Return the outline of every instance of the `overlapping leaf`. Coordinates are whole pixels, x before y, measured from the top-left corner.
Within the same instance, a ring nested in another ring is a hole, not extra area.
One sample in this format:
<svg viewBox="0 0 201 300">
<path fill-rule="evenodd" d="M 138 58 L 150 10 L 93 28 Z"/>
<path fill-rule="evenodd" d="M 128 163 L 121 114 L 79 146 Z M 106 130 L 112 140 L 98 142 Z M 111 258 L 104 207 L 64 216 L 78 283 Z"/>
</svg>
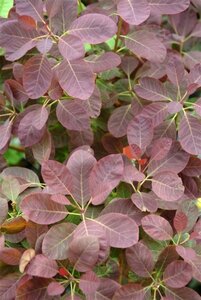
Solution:
<svg viewBox="0 0 201 300">
<path fill-rule="evenodd" d="M 117 10 L 120 16 L 128 23 L 134 25 L 138 25 L 142 23 L 149 17 L 150 13 L 150 8 L 146 0 L 139 1 L 137 0 L 121 0 L 117 2 Z"/>
</svg>

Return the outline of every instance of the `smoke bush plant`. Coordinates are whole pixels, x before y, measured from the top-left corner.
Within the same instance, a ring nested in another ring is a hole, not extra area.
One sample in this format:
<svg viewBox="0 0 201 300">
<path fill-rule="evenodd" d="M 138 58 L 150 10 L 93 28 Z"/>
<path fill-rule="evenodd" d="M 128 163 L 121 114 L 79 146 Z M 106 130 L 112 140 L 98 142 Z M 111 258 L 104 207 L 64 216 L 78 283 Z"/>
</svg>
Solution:
<svg viewBox="0 0 201 300">
<path fill-rule="evenodd" d="M 0 18 L 0 45 L 5 51 L 1 61 L 4 84 L 0 100 L 0 220 L 1 224 L 0 249 L 0 300 L 23 299 L 79 299 L 146 300 L 201 299 L 197 292 L 189 287 L 191 280 L 201 281 L 201 221 L 199 217 L 201 186 L 201 100 L 200 96 L 201 78 L 201 54 L 200 50 L 201 25 L 200 20 L 201 4 L 199 0 L 112 0 L 100 0 L 85 7 L 79 0 L 15 0 L 14 7 L 10 10 L 8 18 Z M 6 165 L 5 157 L 11 147 L 19 150 L 25 158 L 13 166 Z M 23 166 L 26 157 L 30 167 Z M 18 140 L 18 146 L 12 144 Z"/>
</svg>

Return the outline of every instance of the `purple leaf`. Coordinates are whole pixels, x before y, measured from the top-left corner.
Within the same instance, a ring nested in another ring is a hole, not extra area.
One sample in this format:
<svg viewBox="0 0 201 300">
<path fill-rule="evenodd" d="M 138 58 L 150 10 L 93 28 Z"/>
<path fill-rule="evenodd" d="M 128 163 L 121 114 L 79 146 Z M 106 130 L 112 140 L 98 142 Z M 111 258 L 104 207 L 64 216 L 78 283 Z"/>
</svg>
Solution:
<svg viewBox="0 0 201 300">
<path fill-rule="evenodd" d="M 141 221 L 143 230 L 154 239 L 163 241 L 167 240 L 171 240 L 173 233 L 173 232 L 172 228 L 167 220 L 160 216 L 152 214 L 149 215 L 144 217 Z"/>
<path fill-rule="evenodd" d="M 26 103 L 29 98 L 25 91 L 23 87 L 19 82 L 12 79 L 9 79 L 5 81 L 4 84 L 5 93 L 12 99 L 12 101 L 18 105 L 21 103 Z M 10 93 L 6 92 L 8 91 L 8 88 Z"/>
<path fill-rule="evenodd" d="M 52 139 L 50 134 L 49 131 L 46 131 L 41 140 L 36 144 L 32 146 L 32 150 L 34 158 L 41 164 L 45 161 L 47 161 L 50 157 L 52 149 Z"/>
<path fill-rule="evenodd" d="M 11 136 L 12 122 L 8 120 L 3 123 L 5 124 L 0 125 L 0 137 L 1 135 L 0 144 L 0 150 L 3 150 L 7 145 L 9 141 Z"/>
<path fill-rule="evenodd" d="M 106 198 L 111 192 L 119 183 L 122 177 L 123 171 L 123 163 L 122 156 L 119 154 L 111 154 L 101 159 L 96 163 L 91 172 L 89 182 L 92 199 L 92 202 L 95 206 L 104 202 Z"/>
<path fill-rule="evenodd" d="M 154 267 L 154 263 L 152 255 L 152 253 L 142 242 L 138 242 L 138 243 L 127 249 L 126 250 L 126 259 L 129 266 L 134 273 L 141 277 L 150 277 L 150 275 Z"/>
<path fill-rule="evenodd" d="M 71 243 L 68 249 L 68 258 L 73 265 L 76 270 L 80 272 L 86 272 L 92 270 L 96 263 L 98 259 L 100 245 L 99 247 L 99 239 L 94 236 L 89 235 L 87 236 L 82 237 L 78 238 L 75 238 Z"/>
<path fill-rule="evenodd" d="M 64 205 L 58 204 L 51 200 L 50 195 L 43 193 L 35 193 L 27 196 L 22 200 L 20 206 L 22 211 L 29 219 L 30 220 L 39 224 L 52 224 L 57 222 L 60 221 L 66 217 L 68 213 Z"/>
<path fill-rule="evenodd" d="M 195 157 L 190 157 L 190 158 L 187 165 L 183 171 L 182 170 L 182 174 L 187 175 L 185 176 L 196 177 L 201 175 L 201 160 L 199 158 Z"/>
<path fill-rule="evenodd" d="M 93 271 L 88 271 L 90 272 L 87 272 L 80 277 L 79 287 L 85 295 L 93 295 L 96 291 L 100 285 L 100 280 L 97 276 Z"/>
<path fill-rule="evenodd" d="M 71 60 L 75 60 L 83 57 L 85 53 L 83 45 L 83 43 L 79 38 L 72 35 L 63 35 L 65 36 L 61 36 L 59 39 L 58 47 L 60 52 L 65 59 L 71 61 Z"/>
<path fill-rule="evenodd" d="M 47 37 L 47 38 L 39 40 L 36 46 L 39 52 L 44 55 L 45 54 L 50 51 L 53 45 L 53 44 L 52 40 Z"/>
<path fill-rule="evenodd" d="M 42 250 L 43 254 L 49 258 L 53 259 L 62 260 L 67 258 L 68 257 L 67 253 L 70 243 L 72 239 L 72 234 L 74 230 L 76 227 L 74 224 L 70 223 L 63 223 L 52 226 L 50 229 L 46 234 L 44 238 L 42 246 Z"/>
<path fill-rule="evenodd" d="M 142 182 L 145 177 L 145 175 L 141 172 L 137 170 L 137 169 L 127 157 L 123 156 L 124 165 L 124 169 L 123 178 L 120 180 L 125 182 L 132 183 L 134 181 L 140 182 L 141 180 Z"/>
<path fill-rule="evenodd" d="M 180 144 L 177 142 L 173 142 L 172 146 L 170 150 L 167 155 L 163 159 L 156 161 L 151 161 L 149 165 L 148 172 L 150 176 L 158 173 L 165 172 L 171 172 L 178 173 L 182 171 L 184 169 L 188 162 L 189 158 L 189 154 L 182 150 Z"/>
<path fill-rule="evenodd" d="M 81 105 L 73 100 L 71 101 L 63 100 L 65 101 L 59 101 L 56 111 L 57 117 L 60 123 L 66 128 L 70 130 L 83 131 L 88 130 L 89 128 L 89 117 L 87 113 L 85 108 Z"/>
<path fill-rule="evenodd" d="M 143 151 L 145 151 L 147 146 L 151 143 L 153 136 L 153 130 L 152 121 L 149 119 L 148 119 L 141 117 L 137 117 L 129 123 L 127 130 L 128 141 L 131 146 L 132 144 L 136 145 Z"/>
<path fill-rule="evenodd" d="M 119 0 L 117 3 L 117 11 L 120 16 L 128 23 L 132 25 L 138 25 L 144 22 L 149 17 L 150 13 L 150 8 L 146 0 L 143 0 L 139 2 L 138 0 Z"/>
<path fill-rule="evenodd" d="M 157 199 L 156 201 L 156 197 L 153 192 L 147 193 L 139 192 L 141 193 L 134 193 L 131 197 L 132 202 L 142 211 L 156 212 L 158 208 Z"/>
<path fill-rule="evenodd" d="M 186 229 L 188 222 L 188 218 L 186 214 L 185 213 L 181 211 L 177 211 L 173 220 L 173 223 L 174 227 L 178 233 L 184 231 Z"/>
<path fill-rule="evenodd" d="M 123 71 L 128 75 L 126 76 L 130 76 L 133 71 L 138 67 L 139 63 L 139 62 L 136 57 L 130 56 L 125 56 L 121 58 L 121 67 Z"/>
<path fill-rule="evenodd" d="M 58 80 L 61 86 L 70 96 L 78 98 L 84 100 L 88 99 L 92 94 L 94 89 L 94 75 L 91 70 L 90 66 L 83 60 L 75 60 L 71 62 L 67 60 L 63 60 L 57 67 L 56 71 L 57 73 Z"/>
<path fill-rule="evenodd" d="M 199 87 L 201 86 L 201 63 L 197 64 L 191 69 L 189 74 L 187 76 L 188 82 L 190 87 L 191 84 L 195 85 L 195 90 Z"/>
<path fill-rule="evenodd" d="M 119 198 L 115 199 L 106 206 L 102 211 L 100 215 L 106 214 L 109 213 L 118 213 L 123 214 L 128 216 L 133 220 L 135 221 L 137 225 L 141 225 L 141 220 L 144 215 L 145 217 L 145 213 L 141 212 L 135 205 L 134 206 L 130 199 L 126 199 L 122 198 L 118 199 Z"/>
<path fill-rule="evenodd" d="M 13 248 L 8 248 L 4 247 L 0 252 L 0 260 L 4 263 L 8 265 L 10 265 L 14 266 L 19 265 L 20 260 L 22 253 L 20 250 Z"/>
<path fill-rule="evenodd" d="M 13 202 L 15 202 L 21 191 L 20 185 L 19 181 L 15 178 L 11 176 L 8 176 L 3 179 L 3 180 L 1 188 L 2 194 L 6 196 L 7 198 Z"/>
<path fill-rule="evenodd" d="M 143 117 L 147 119 L 151 119 L 153 127 L 155 127 L 161 124 L 164 120 L 167 117 L 168 113 L 167 109 L 168 107 L 167 103 L 159 102 L 155 103 L 153 103 L 148 105 L 144 107 L 140 115 L 140 117 Z"/>
<path fill-rule="evenodd" d="M 74 198 L 79 203 L 84 207 L 84 205 L 90 200 L 91 194 L 90 196 L 89 183 L 89 178 L 91 171 L 93 167 L 96 163 L 96 159 L 91 154 L 86 151 L 82 150 L 78 150 L 71 154 L 71 155 L 67 163 L 67 167 L 72 175 L 73 177 L 73 182 L 71 190 L 71 192 Z"/>
<path fill-rule="evenodd" d="M 101 299 L 108 300 L 113 299 L 113 298 L 115 291 L 119 289 L 120 287 L 120 285 L 115 281 L 111 279 L 107 278 L 100 278 L 100 284 L 95 294 L 91 300 L 94 299 L 98 299 L 103 300 Z"/>
<path fill-rule="evenodd" d="M 151 296 L 149 290 L 148 293 L 144 287 L 140 284 L 136 283 L 130 283 L 124 285 L 119 289 L 116 292 L 113 298 L 111 299 L 115 300 L 130 299 L 144 300 L 147 299 L 152 299 L 147 297 Z"/>
<path fill-rule="evenodd" d="M 201 115 L 201 98 L 200 98 L 194 103 L 193 104 L 194 108 L 196 112 L 200 117 Z"/>
<path fill-rule="evenodd" d="M 27 51 L 28 51 L 37 45 L 37 40 L 34 39 L 39 36 L 39 35 L 35 29 L 28 29 L 24 26 L 20 24 L 15 20 L 13 20 L 3 24 L 0 28 L 0 45 L 6 49 L 6 54 L 5 56 L 7 60 L 13 61 L 18 59 L 25 55 Z"/>
<path fill-rule="evenodd" d="M 185 74 L 185 69 L 183 64 L 179 59 L 174 56 L 168 60 L 168 62 L 166 68 L 168 78 L 174 85 L 180 89 L 179 85 L 183 82 Z"/>
<path fill-rule="evenodd" d="M 125 248 L 129 247 L 137 243 L 139 236 L 139 232 L 138 227 L 134 221 L 127 216 L 117 213 L 107 213 L 93 220 L 97 225 L 102 227 L 104 229 L 107 236 L 109 240 L 110 247 Z"/>
<path fill-rule="evenodd" d="M 41 55 L 36 55 L 29 59 L 24 66 L 23 81 L 23 85 L 25 89 L 26 92 L 31 99 L 36 99 L 44 95 L 47 91 L 51 84 L 52 78 L 52 73 L 51 66 L 48 60 L 45 56 Z"/>
<path fill-rule="evenodd" d="M 27 224 L 26 229 L 25 227 L 25 232 L 27 240 L 32 248 L 34 248 L 37 240 L 39 236 L 40 236 L 48 231 L 48 227 L 43 225 L 42 225 L 29 221 Z"/>
<path fill-rule="evenodd" d="M 96 44 L 104 42 L 113 36 L 117 31 L 117 27 L 113 20 L 106 16 L 101 14 L 96 14 L 90 13 L 92 14 L 87 14 L 80 17 L 73 22 L 70 27 L 69 33 L 74 35 L 78 37 L 85 43 Z"/>
<path fill-rule="evenodd" d="M 116 67 L 121 63 L 121 59 L 119 55 L 115 53 L 111 52 L 106 52 L 103 54 L 94 56 L 94 55 L 87 57 L 87 60 L 86 60 L 89 64 L 91 68 L 93 73 L 98 73 L 112 69 Z"/>
<path fill-rule="evenodd" d="M 83 106 L 84 110 L 88 112 L 88 115 L 92 118 L 96 118 L 100 115 L 101 111 L 102 104 L 101 99 L 101 97 L 99 89 L 95 86 L 95 88 L 92 94 L 89 99 L 88 99 L 84 101 L 77 100 L 79 101 L 79 105 L 75 104 L 78 106 L 80 105 Z"/>
<path fill-rule="evenodd" d="M 51 200 L 57 203 L 59 203 L 65 205 L 71 205 L 71 203 L 64 195 L 60 194 L 56 194 L 51 196 Z"/>
<path fill-rule="evenodd" d="M 152 146 L 151 153 L 151 160 L 156 160 L 154 161 L 160 160 L 167 156 L 167 155 L 171 148 L 172 144 L 172 140 L 169 138 L 162 138 L 155 140 Z"/>
<path fill-rule="evenodd" d="M 19 281 L 19 274 L 17 273 L 13 273 L 9 274 L 0 279 L 0 296 L 2 300 L 14 299 L 16 295 L 16 291 L 17 285 Z"/>
<path fill-rule="evenodd" d="M 192 278 L 192 267 L 187 263 L 183 261 L 178 260 L 170 263 L 166 268 L 164 272 L 163 277 L 164 283 L 168 286 L 172 288 L 178 288 L 185 287 Z"/>
<path fill-rule="evenodd" d="M 185 113 L 180 123 L 178 133 L 179 140 L 182 147 L 185 151 L 189 153 L 194 155 L 198 155 L 201 154 L 201 142 L 200 135 L 201 127 L 201 123 L 200 119 Z"/>
<path fill-rule="evenodd" d="M 158 80 L 154 78 L 148 77 L 145 77 L 141 78 L 138 85 L 137 86 L 136 84 L 134 89 L 138 96 L 147 100 L 154 101 L 165 101 L 169 100 L 169 98 L 165 89 L 165 88 L 162 83 Z"/>
<path fill-rule="evenodd" d="M 127 105 L 124 105 L 119 107 L 115 109 L 109 119 L 108 124 L 108 129 L 111 134 L 115 137 L 121 137 L 125 135 L 126 135 L 127 129 L 129 123 L 133 118 L 134 115 L 133 110 L 131 104 Z"/>
<path fill-rule="evenodd" d="M 62 294 L 65 290 L 64 286 L 58 282 L 54 281 L 56 282 L 52 282 L 48 285 L 47 290 L 47 292 L 49 296 L 57 296 Z"/>
<path fill-rule="evenodd" d="M 7 216 L 8 212 L 8 202 L 5 198 L 1 197 L 0 198 L 0 224 L 2 224 L 5 220 Z M 1 246 L 0 248 L 1 250 Z"/>
<path fill-rule="evenodd" d="M 129 50 L 141 57 L 145 58 L 148 60 L 152 62 L 163 62 L 166 56 L 166 49 L 165 47 L 159 39 L 151 32 L 143 30 L 138 30 L 129 35 L 128 34 L 125 38 L 125 43 Z"/>
<path fill-rule="evenodd" d="M 24 300 L 27 298 L 27 294 L 30 300 L 37 299 L 38 297 L 38 299 L 42 298 L 43 299 L 50 300 L 53 298 L 47 294 L 47 288 L 51 282 L 51 279 L 36 277 L 34 277 L 19 286 L 16 293 L 16 298 Z"/>
<path fill-rule="evenodd" d="M 159 173 L 155 175 L 152 179 L 152 188 L 154 192 L 157 196 L 163 200 L 168 201 L 175 201 L 177 200 L 183 195 L 184 191 L 184 186 L 183 186 L 181 178 L 176 174 L 171 172 L 162 172 L 164 173 Z"/>
<path fill-rule="evenodd" d="M 42 166 L 42 171 L 41 171 L 43 178 L 45 182 L 48 186 L 50 190 L 53 194 L 59 194 L 57 193 L 64 194 L 64 195 L 69 194 L 72 184 L 72 177 L 69 171 L 66 166 L 56 161 L 50 160 L 49 161 L 45 161 Z"/>
<path fill-rule="evenodd" d="M 148 0 L 149 4 L 151 8 L 155 14 L 166 14 L 173 15 L 181 12 L 186 10 L 189 6 L 190 5 L 190 1 L 188 0 L 180 0 L 179 2 L 176 0 L 163 0 L 163 2 L 162 2 L 159 0 Z"/>
<path fill-rule="evenodd" d="M 176 289 L 166 289 L 166 294 L 169 298 L 166 300 L 181 300 L 179 299 L 186 300 L 192 299 L 195 300 L 200 300 L 200 298 L 199 294 L 195 291 L 187 287 L 182 287 L 184 288 Z"/>
<path fill-rule="evenodd" d="M 24 16 L 29 16 L 38 21 L 44 20 L 43 19 L 43 4 L 42 0 L 16 0 L 16 10 L 19 15 Z"/>
<path fill-rule="evenodd" d="M 31 260 L 31 261 L 26 269 L 27 274 L 34 276 L 36 276 L 46 278 L 50 278 L 54 277 L 57 273 L 58 271 L 58 267 L 56 261 L 50 259 L 41 254 L 37 255 Z"/>
<path fill-rule="evenodd" d="M 169 113 L 172 114 L 173 114 L 177 113 L 181 111 L 183 107 L 181 103 L 179 102 L 178 102 L 172 101 L 174 102 L 169 102 L 168 104 L 168 108 L 167 108 Z"/>
</svg>

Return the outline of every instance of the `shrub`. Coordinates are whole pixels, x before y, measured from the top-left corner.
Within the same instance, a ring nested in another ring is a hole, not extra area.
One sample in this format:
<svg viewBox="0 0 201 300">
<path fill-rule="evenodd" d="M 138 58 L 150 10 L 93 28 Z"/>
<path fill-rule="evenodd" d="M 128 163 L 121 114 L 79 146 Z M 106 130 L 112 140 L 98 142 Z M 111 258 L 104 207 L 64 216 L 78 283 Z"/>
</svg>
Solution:
<svg viewBox="0 0 201 300">
<path fill-rule="evenodd" d="M 201 24 L 199 20 L 201 9 L 200 1 L 196 0 L 116 0 L 100 0 L 85 6 L 80 0 L 16 0 L 7 17 L 4 9 L 0 23 L 0 37 L 3 92 L 0 96 L 0 169 L 0 220 L 1 224 L 0 249 L 0 300 L 21 299 L 110 299 L 115 300 L 146 299 L 201 299 L 197 292 L 191 289 L 192 282 L 201 281 L 201 223 L 200 219 L 201 169 L 201 100 L 200 96 L 201 78 L 201 54 L 200 50 Z"/>
</svg>

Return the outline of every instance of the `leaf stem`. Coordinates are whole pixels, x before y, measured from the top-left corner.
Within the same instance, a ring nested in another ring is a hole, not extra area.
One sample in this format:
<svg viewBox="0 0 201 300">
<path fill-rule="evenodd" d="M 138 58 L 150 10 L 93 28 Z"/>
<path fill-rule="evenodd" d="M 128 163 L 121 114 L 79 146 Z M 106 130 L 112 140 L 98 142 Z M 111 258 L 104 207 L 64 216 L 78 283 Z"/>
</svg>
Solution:
<svg viewBox="0 0 201 300">
<path fill-rule="evenodd" d="M 119 17 L 118 24 L 118 29 L 115 41 L 114 52 L 117 52 L 118 48 L 118 44 L 121 32 L 123 21 L 121 17 Z"/>
</svg>

